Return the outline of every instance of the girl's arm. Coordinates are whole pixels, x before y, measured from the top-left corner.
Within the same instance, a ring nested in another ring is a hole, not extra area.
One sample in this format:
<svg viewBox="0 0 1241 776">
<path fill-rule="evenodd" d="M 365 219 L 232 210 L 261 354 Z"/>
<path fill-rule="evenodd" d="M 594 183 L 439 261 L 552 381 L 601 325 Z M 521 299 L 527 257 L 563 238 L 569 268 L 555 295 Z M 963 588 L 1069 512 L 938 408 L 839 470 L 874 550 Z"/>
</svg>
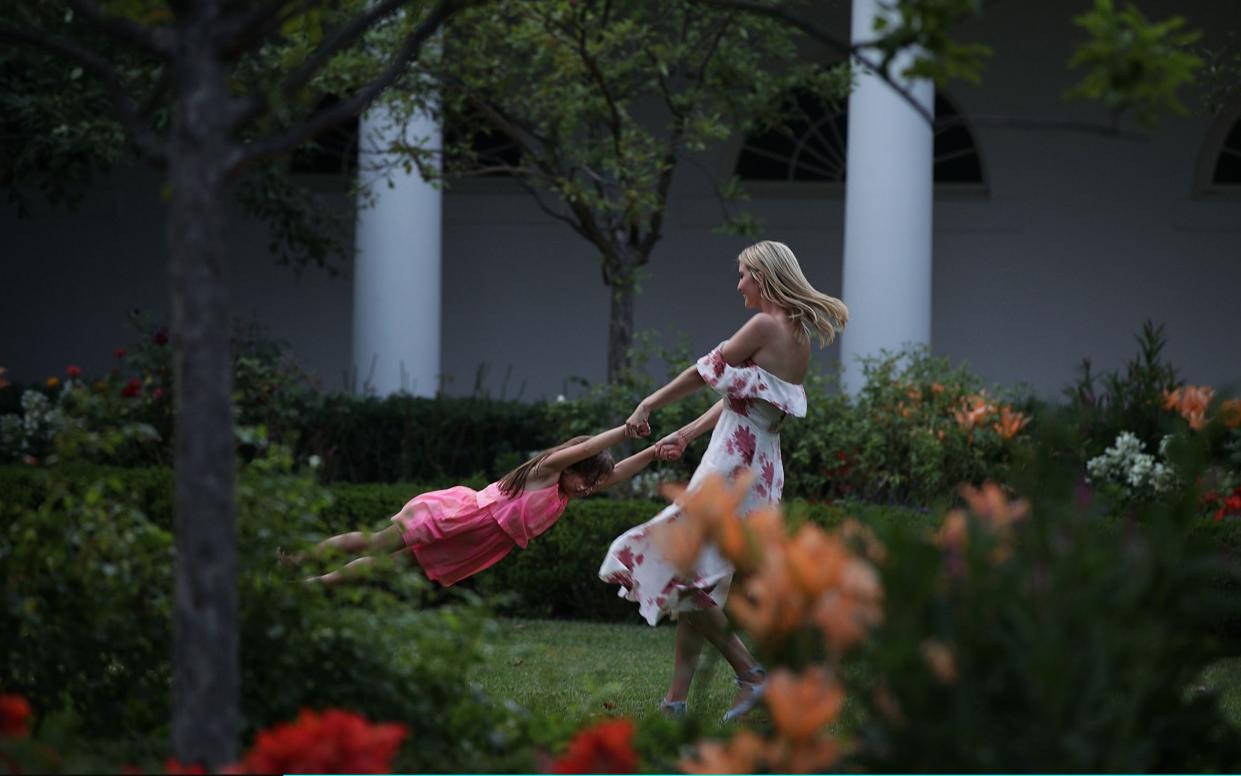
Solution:
<svg viewBox="0 0 1241 776">
<path fill-rule="evenodd" d="M 594 490 L 600 490 L 631 478 L 651 463 L 657 456 L 657 448 L 654 444 L 616 464 L 610 475 L 602 480 L 595 486 Z"/>
<path fill-rule="evenodd" d="M 680 457 L 689 443 L 716 426 L 724 409 L 724 401 L 722 398 L 707 411 L 677 431 L 673 432 L 656 443 L 655 447 L 663 449 L 668 447 L 667 454 L 671 457 Z"/>
<path fill-rule="evenodd" d="M 619 426 L 595 435 L 589 439 L 551 454 L 536 467 L 538 476 L 545 477 L 553 474 L 557 475 L 569 466 L 596 454 L 626 439 L 627 435 L 625 426 Z"/>
</svg>

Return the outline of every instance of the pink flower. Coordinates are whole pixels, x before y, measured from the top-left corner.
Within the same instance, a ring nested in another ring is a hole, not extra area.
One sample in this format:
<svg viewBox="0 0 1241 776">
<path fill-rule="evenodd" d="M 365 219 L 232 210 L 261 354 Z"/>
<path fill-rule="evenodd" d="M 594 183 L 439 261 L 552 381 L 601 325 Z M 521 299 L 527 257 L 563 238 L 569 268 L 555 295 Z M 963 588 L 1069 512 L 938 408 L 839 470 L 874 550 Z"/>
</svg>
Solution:
<svg viewBox="0 0 1241 776">
<path fill-rule="evenodd" d="M 752 464 L 756 448 L 757 439 L 754 433 L 744 426 L 739 426 L 727 442 L 726 449 L 731 454 L 740 455 L 746 467 Z"/>
<path fill-rule="evenodd" d="M 164 394 L 164 389 L 161 387 L 156 387 L 152 392 L 152 399 L 158 400 L 162 398 Z"/>
<path fill-rule="evenodd" d="M 152 340 L 155 345 L 160 346 L 166 345 L 169 339 L 167 328 L 162 327 L 153 334 Z"/>
</svg>

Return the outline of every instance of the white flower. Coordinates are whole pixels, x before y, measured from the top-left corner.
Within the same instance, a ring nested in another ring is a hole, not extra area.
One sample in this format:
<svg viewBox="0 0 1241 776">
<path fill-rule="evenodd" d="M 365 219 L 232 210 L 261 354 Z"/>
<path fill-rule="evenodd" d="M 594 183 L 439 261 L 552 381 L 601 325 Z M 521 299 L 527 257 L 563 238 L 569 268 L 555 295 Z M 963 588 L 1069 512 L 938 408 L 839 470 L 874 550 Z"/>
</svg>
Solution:
<svg viewBox="0 0 1241 776">
<path fill-rule="evenodd" d="M 311 469 L 318 469 L 322 464 L 322 458 L 316 454 L 309 457 L 307 463 Z"/>
<path fill-rule="evenodd" d="M 555 401 L 558 403 L 562 403 L 566 401 L 566 397 L 562 394 L 558 394 L 556 397 Z"/>
</svg>

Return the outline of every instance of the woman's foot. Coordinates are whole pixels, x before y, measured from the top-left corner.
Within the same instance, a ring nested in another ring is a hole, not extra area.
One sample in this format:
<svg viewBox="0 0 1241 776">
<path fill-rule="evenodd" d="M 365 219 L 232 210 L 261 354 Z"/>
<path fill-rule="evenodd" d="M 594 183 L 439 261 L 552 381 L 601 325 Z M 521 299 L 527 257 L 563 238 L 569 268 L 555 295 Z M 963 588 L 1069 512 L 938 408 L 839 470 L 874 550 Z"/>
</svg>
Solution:
<svg viewBox="0 0 1241 776">
<path fill-rule="evenodd" d="M 659 711 L 665 716 L 674 719 L 681 719 L 685 717 L 687 713 L 687 701 L 672 701 L 665 699 L 659 703 Z"/>
<path fill-rule="evenodd" d="M 767 672 L 759 665 L 744 674 L 735 676 L 739 690 L 733 705 L 723 716 L 723 722 L 732 722 L 743 716 L 754 708 L 761 699 L 764 692 L 767 679 Z"/>
</svg>

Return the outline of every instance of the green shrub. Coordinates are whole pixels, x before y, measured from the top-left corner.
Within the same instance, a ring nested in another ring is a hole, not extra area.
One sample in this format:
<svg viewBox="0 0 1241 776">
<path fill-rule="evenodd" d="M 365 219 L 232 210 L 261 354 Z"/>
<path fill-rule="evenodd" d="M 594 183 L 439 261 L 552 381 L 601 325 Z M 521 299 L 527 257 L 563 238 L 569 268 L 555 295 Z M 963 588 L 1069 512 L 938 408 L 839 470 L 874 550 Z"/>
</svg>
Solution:
<svg viewBox="0 0 1241 776">
<path fill-rule="evenodd" d="M 306 414 L 297 454 L 304 459 L 316 454 L 322 461 L 326 481 L 371 482 L 432 481 L 455 478 L 497 479 L 537 451 L 561 441 L 549 427 L 544 405 L 473 398 L 421 398 L 403 395 L 380 398 L 332 395 Z"/>
<path fill-rule="evenodd" d="M 834 379 L 818 376 L 806 381 L 810 408 L 806 420 L 786 424 L 782 437 L 786 475 L 786 495 L 820 499 L 857 498 L 874 502 L 926 506 L 951 497 L 962 483 L 976 483 L 986 479 L 1002 480 L 1013 451 L 1021 442 L 1029 416 L 999 398 L 1000 391 L 987 392 L 981 381 L 962 366 L 953 366 L 947 358 L 935 358 L 924 348 L 914 348 L 863 359 L 864 386 L 855 398 L 839 392 Z M 1013 427 L 1002 428 L 1006 419 Z"/>
<path fill-rule="evenodd" d="M 1197 690 L 1203 669 L 1228 651 L 1211 630 L 1222 615 L 1235 617 L 1241 606 L 1236 593 L 1237 566 L 1222 567 L 1215 548 L 1203 540 L 1192 488 L 1171 503 L 1146 505 L 1128 519 L 1110 519 L 1099 502 L 1083 507 L 1075 490 L 1076 467 L 1051 453 L 1068 436 L 1048 443 L 1039 457 L 1014 465 L 1012 479 L 1017 492 L 1031 500 L 1031 515 L 1016 524 L 1012 543 L 979 517 L 971 518 L 964 544 L 933 539 L 909 525 L 894 524 L 880 532 L 890 560 L 883 564 L 884 619 L 870 643 L 846 668 L 854 697 L 863 702 L 863 767 L 878 770 L 982 771 L 1015 769 L 1131 772 L 1233 770 L 1241 763 L 1241 739 L 1222 714 L 1213 695 Z M 932 644 L 946 660 L 927 658 Z"/>
<path fill-rule="evenodd" d="M 293 717 L 300 708 L 346 707 L 375 719 L 406 722 L 416 733 L 418 743 L 402 756 L 408 770 L 473 770 L 492 761 L 498 769 L 530 770 L 535 766 L 521 730 L 528 723 L 473 691 L 464 678 L 470 666 L 482 659 L 478 642 L 490 623 L 481 600 L 467 592 L 445 595 L 414 574 L 392 574 L 378 584 L 331 592 L 307 587 L 275 569 L 275 548 L 292 537 L 317 535 L 331 494 L 290 469 L 289 455 L 275 447 L 246 467 L 240 478 L 238 538 L 243 710 L 247 734 Z M 83 467 L 0 468 L 0 484 L 7 496 L 0 511 L 0 572 L 5 590 L 0 615 L 0 687 L 25 695 L 42 717 L 70 711 L 84 740 L 134 738 L 134 730 L 157 738 L 169 720 L 172 593 L 171 472 Z"/>
<path fill-rule="evenodd" d="M 1171 416 L 1163 408 L 1165 392 L 1176 388 L 1180 382 L 1176 368 L 1164 360 L 1163 352 L 1166 345 L 1162 324 L 1156 326 L 1149 320 L 1144 322 L 1137 338 L 1140 352 L 1120 369 L 1098 375 L 1093 373 L 1090 358 L 1083 359 L 1077 380 L 1063 391 L 1068 403 L 1058 411 L 1064 422 L 1078 428 L 1080 449 L 1076 451 L 1084 462 L 1099 455 L 1114 442 L 1122 432 L 1133 433 L 1148 449 L 1154 449 L 1171 428 Z"/>
</svg>

